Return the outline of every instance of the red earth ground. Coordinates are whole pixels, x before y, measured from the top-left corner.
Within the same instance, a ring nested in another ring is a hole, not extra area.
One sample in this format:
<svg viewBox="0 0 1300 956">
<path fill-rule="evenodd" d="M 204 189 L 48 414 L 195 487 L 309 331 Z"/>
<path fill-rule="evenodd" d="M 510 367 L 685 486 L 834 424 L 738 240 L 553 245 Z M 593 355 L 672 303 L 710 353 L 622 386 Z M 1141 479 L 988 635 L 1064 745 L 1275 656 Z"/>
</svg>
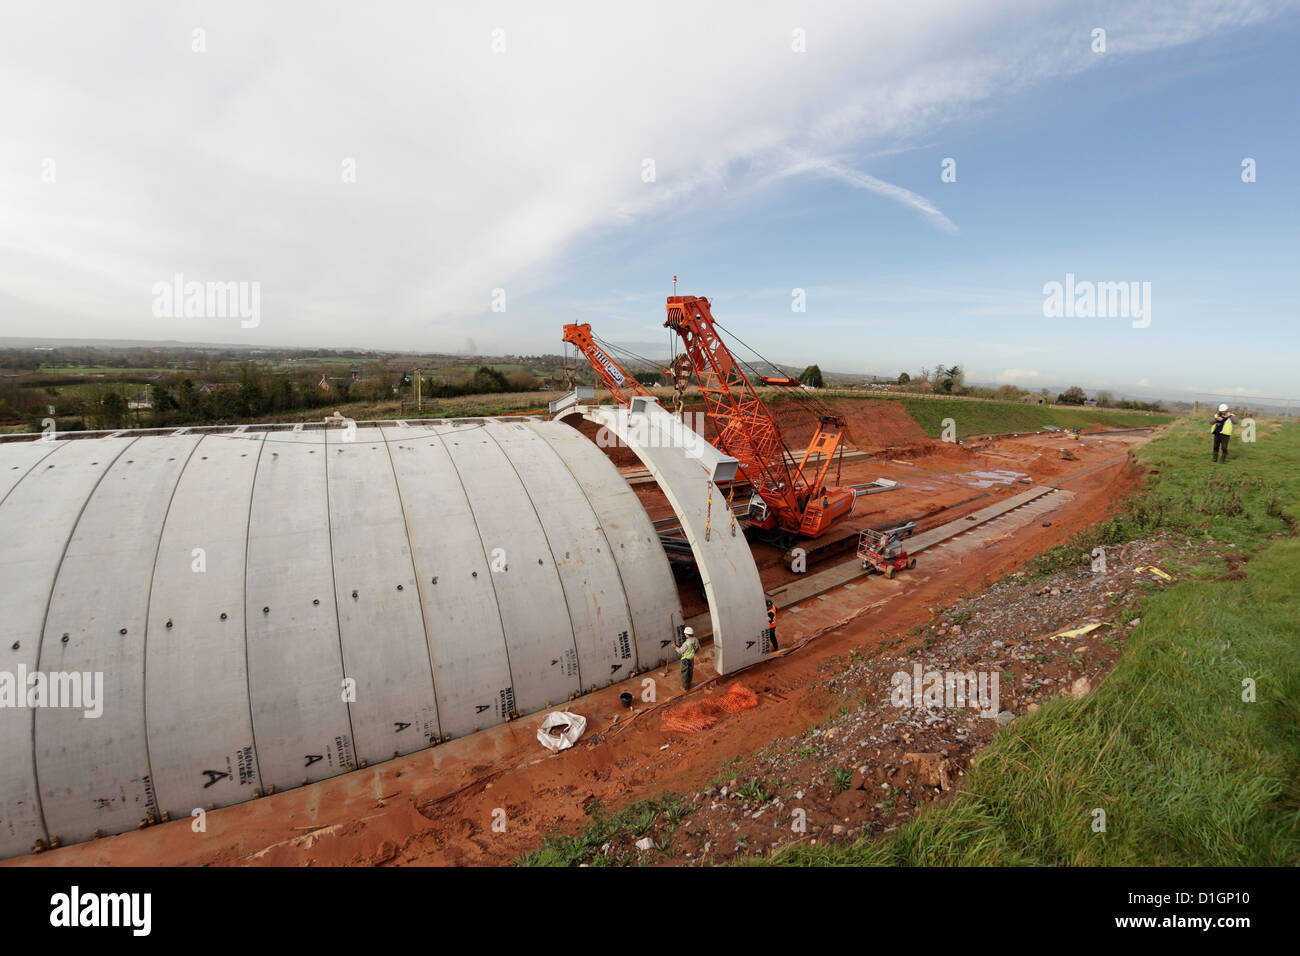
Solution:
<svg viewBox="0 0 1300 956">
<path fill-rule="evenodd" d="M 588 719 L 585 735 L 574 748 L 552 755 L 535 738 L 539 714 L 342 776 L 208 813 L 203 833 L 188 818 L 5 862 L 9 865 L 319 865 L 503 864 L 538 846 L 555 829 L 570 830 L 586 819 L 583 809 L 597 800 L 609 808 L 661 793 L 703 787 L 725 759 L 759 750 L 776 737 L 798 732 L 824 719 L 833 702 L 822 685 L 819 664 L 832 657 L 904 637 L 939 607 L 1023 566 L 1029 559 L 1106 516 L 1117 497 L 1137 488 L 1140 477 L 1127 451 L 1147 433 L 1104 434 L 1073 441 L 1056 434 L 995 439 L 972 446 L 929 441 L 898 406 L 882 401 L 851 425 L 857 447 L 870 455 L 843 463 L 844 485 L 886 477 L 901 481 L 901 489 L 862 499 L 851 521 L 856 528 L 914 518 L 922 530 L 960 517 L 1029 488 L 1017 476 L 1072 492 L 1045 520 L 1017 527 L 978 550 L 924 552 L 916 569 L 890 581 L 877 577 L 815 597 L 782 612 L 779 631 L 783 652 L 735 677 L 715 678 L 710 646 L 698 656 L 692 699 L 722 692 L 736 679 L 758 692 L 759 704 L 694 736 L 663 731 L 661 710 L 682 700 L 675 663 L 577 699 L 570 708 Z M 776 548 L 754 545 L 764 585 L 770 588 L 794 579 Z M 671 513 L 652 483 L 636 486 L 654 519 Z M 687 616 L 706 610 L 689 581 L 681 590 Z M 653 680 L 657 702 L 641 704 L 643 681 Z M 638 700 L 630 712 L 618 703 L 625 690 Z M 1071 461 L 1058 456 L 1064 446 L 1075 456 Z"/>
</svg>

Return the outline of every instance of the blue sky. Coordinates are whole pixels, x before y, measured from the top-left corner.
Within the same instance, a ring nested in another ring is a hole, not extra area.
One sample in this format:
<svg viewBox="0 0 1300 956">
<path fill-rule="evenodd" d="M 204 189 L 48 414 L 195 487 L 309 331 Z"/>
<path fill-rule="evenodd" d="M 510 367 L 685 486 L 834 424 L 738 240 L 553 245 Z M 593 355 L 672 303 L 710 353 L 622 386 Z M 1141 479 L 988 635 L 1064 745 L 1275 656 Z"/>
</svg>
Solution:
<svg viewBox="0 0 1300 956">
<path fill-rule="evenodd" d="M 880 374 L 960 362 L 971 380 L 1055 387 L 1071 384 L 1160 397 L 1296 396 L 1297 253 L 1300 7 L 1290 2 L 1068 3 L 995 0 L 979 4 L 934 2 L 910 4 L 659 4 L 639 10 L 573 3 L 545 11 L 528 4 L 383 5 L 142 4 L 128 20 L 72 4 L 15 4 L 0 43 L 1 121 L 13 134 L 0 163 L 0 334 L 529 353 L 558 350 L 563 322 L 588 320 L 604 338 L 641 349 L 663 342 L 663 300 L 676 273 L 681 293 L 709 296 L 719 319 L 774 361 Z M 262 316 L 253 329 L 223 316 L 162 319 L 150 311 L 150 288 L 180 272 L 190 280 L 259 282 Z M 1082 281 L 1151 283 L 1151 324 L 1139 329 L 1126 318 L 1044 318 L 1044 285 L 1070 273 Z M 1243 157 L 1257 161 L 1257 182 L 1241 182 Z M 941 162 L 955 159 L 957 182 L 940 182 Z M 806 312 L 790 311 L 794 288 L 806 290 Z M 1106 52 L 1092 50 L 1096 27 L 1106 29 Z M 57 182 L 40 179 L 48 160 L 57 160 Z M 505 312 L 491 311 L 495 289 L 505 290 Z M 351 158 L 357 175 L 344 182 L 338 169 Z"/>
<path fill-rule="evenodd" d="M 710 296 L 716 316 L 770 358 L 883 374 L 959 361 L 973 378 L 1035 387 L 1076 382 L 1133 394 L 1237 393 L 1298 397 L 1293 368 L 1300 351 L 1300 298 L 1295 277 L 1300 260 L 1300 186 L 1289 168 L 1300 144 L 1300 71 L 1295 67 L 1300 25 L 1294 19 L 1100 67 L 999 99 L 893 156 L 843 155 L 842 162 L 930 199 L 958 228 L 946 233 L 903 205 L 834 181 L 791 181 L 732 213 L 685 223 L 644 250 L 642 239 L 582 264 L 630 294 L 649 285 L 661 294 L 637 297 L 634 308 L 587 313 L 607 337 L 656 341 L 666 275 L 677 270 L 683 291 Z M 1152 323 L 1141 330 L 1120 319 L 1044 319 L 1042 286 L 1069 272 L 1084 280 L 1152 282 Z M 808 289 L 808 313 L 791 314 L 791 286 Z M 940 165 L 946 156 L 956 159 L 957 182 L 939 183 Z M 1242 183 L 1240 163 L 1246 155 L 1257 160 L 1257 182 Z"/>
</svg>

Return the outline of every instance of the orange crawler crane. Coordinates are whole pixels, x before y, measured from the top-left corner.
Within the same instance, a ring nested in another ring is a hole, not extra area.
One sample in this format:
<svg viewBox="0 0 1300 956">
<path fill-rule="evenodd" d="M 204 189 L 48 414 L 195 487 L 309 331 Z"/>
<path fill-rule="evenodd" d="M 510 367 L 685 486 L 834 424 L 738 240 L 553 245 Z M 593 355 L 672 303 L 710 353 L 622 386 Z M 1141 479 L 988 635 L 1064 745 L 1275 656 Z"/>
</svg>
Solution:
<svg viewBox="0 0 1300 956">
<path fill-rule="evenodd" d="M 852 489 L 826 486 L 826 478 L 832 460 L 844 437 L 845 423 L 841 416 L 820 415 L 819 427 L 797 465 L 775 421 L 719 335 L 706 297 L 668 296 L 666 326 L 679 334 L 692 366 L 709 415 L 718 433 L 716 447 L 739 461 L 739 470 L 755 490 L 748 517 L 751 523 L 764 530 L 776 531 L 783 545 L 792 544 L 797 537 L 815 538 L 852 513 L 857 494 Z M 814 454 L 824 455 L 820 468 L 812 475 L 810 461 Z"/>
</svg>

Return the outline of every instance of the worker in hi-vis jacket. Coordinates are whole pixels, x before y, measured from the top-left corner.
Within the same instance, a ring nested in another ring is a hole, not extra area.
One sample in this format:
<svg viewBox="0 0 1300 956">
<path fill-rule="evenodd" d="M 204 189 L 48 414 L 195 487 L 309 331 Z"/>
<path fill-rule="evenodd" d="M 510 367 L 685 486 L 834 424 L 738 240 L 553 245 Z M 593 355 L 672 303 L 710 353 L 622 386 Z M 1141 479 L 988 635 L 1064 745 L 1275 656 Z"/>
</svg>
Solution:
<svg viewBox="0 0 1300 956">
<path fill-rule="evenodd" d="M 766 600 L 766 607 L 767 619 L 769 627 L 769 633 L 772 651 L 779 650 L 776 637 L 776 608 L 774 603 L 770 598 Z"/>
<path fill-rule="evenodd" d="M 1219 463 L 1227 463 L 1229 440 L 1233 432 L 1233 427 L 1237 420 L 1230 412 L 1227 404 L 1220 404 L 1212 423 L 1213 447 L 1213 461 Z M 1223 454 L 1220 459 L 1220 450 Z"/>
<path fill-rule="evenodd" d="M 694 633 L 693 628 L 689 627 L 684 627 L 682 643 L 673 647 L 680 657 L 680 667 L 682 686 L 683 691 L 690 691 L 693 679 L 693 665 L 695 654 L 700 649 L 700 644 Z"/>
</svg>

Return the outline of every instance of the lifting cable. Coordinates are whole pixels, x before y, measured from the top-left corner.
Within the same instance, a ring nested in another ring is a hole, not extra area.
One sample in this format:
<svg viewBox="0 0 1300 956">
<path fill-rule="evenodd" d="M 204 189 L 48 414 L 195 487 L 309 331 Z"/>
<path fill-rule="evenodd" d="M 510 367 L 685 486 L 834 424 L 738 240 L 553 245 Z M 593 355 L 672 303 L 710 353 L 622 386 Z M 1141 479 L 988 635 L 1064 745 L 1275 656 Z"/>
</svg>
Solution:
<svg viewBox="0 0 1300 956">
<path fill-rule="evenodd" d="M 808 394 L 804 389 L 797 388 L 793 397 L 803 410 L 812 414 L 818 418 L 841 418 L 825 401 L 816 396 Z M 734 333 L 715 320 L 714 324 L 738 343 L 747 349 L 773 369 L 784 375 L 781 369 Z M 782 438 L 782 446 L 789 459 L 791 473 L 797 472 L 797 463 Z M 736 359 L 752 372 L 761 383 L 761 378 L 750 363 Z M 844 443 L 841 442 L 837 451 L 842 455 Z M 837 484 L 839 479 L 837 470 Z"/>
<path fill-rule="evenodd" d="M 713 483 L 711 480 L 708 484 L 708 495 L 706 511 L 705 538 L 706 542 L 710 540 L 711 532 L 711 511 Z"/>
<path fill-rule="evenodd" d="M 807 394 L 801 388 L 796 395 L 797 400 L 804 402 L 806 406 L 816 409 L 819 415 L 836 417 L 832 409 L 821 399 Z M 785 374 L 777 365 L 768 359 L 730 330 L 723 326 L 715 320 L 714 324 L 737 342 L 743 346 L 778 373 Z M 743 363 L 749 369 L 753 370 L 749 363 Z"/>
<path fill-rule="evenodd" d="M 606 350 L 615 353 L 617 357 L 622 357 L 625 361 L 629 357 L 634 359 L 653 370 L 661 369 L 662 365 L 637 353 L 623 347 L 615 345 L 597 336 L 593 332 L 592 337 L 594 342 Z"/>
<path fill-rule="evenodd" d="M 785 374 L 781 369 L 734 333 L 715 319 L 714 325 L 781 375 Z M 830 414 L 829 409 L 809 409 L 808 405 L 811 397 L 806 395 L 802 389 L 797 389 L 793 399 L 806 411 L 812 411 L 815 415 Z M 783 434 L 780 440 L 789 471 L 794 475 L 798 470 L 798 462 L 786 443 Z M 752 364 L 732 354 L 734 359 L 748 370 L 756 381 L 761 384 L 762 375 Z"/>
</svg>

